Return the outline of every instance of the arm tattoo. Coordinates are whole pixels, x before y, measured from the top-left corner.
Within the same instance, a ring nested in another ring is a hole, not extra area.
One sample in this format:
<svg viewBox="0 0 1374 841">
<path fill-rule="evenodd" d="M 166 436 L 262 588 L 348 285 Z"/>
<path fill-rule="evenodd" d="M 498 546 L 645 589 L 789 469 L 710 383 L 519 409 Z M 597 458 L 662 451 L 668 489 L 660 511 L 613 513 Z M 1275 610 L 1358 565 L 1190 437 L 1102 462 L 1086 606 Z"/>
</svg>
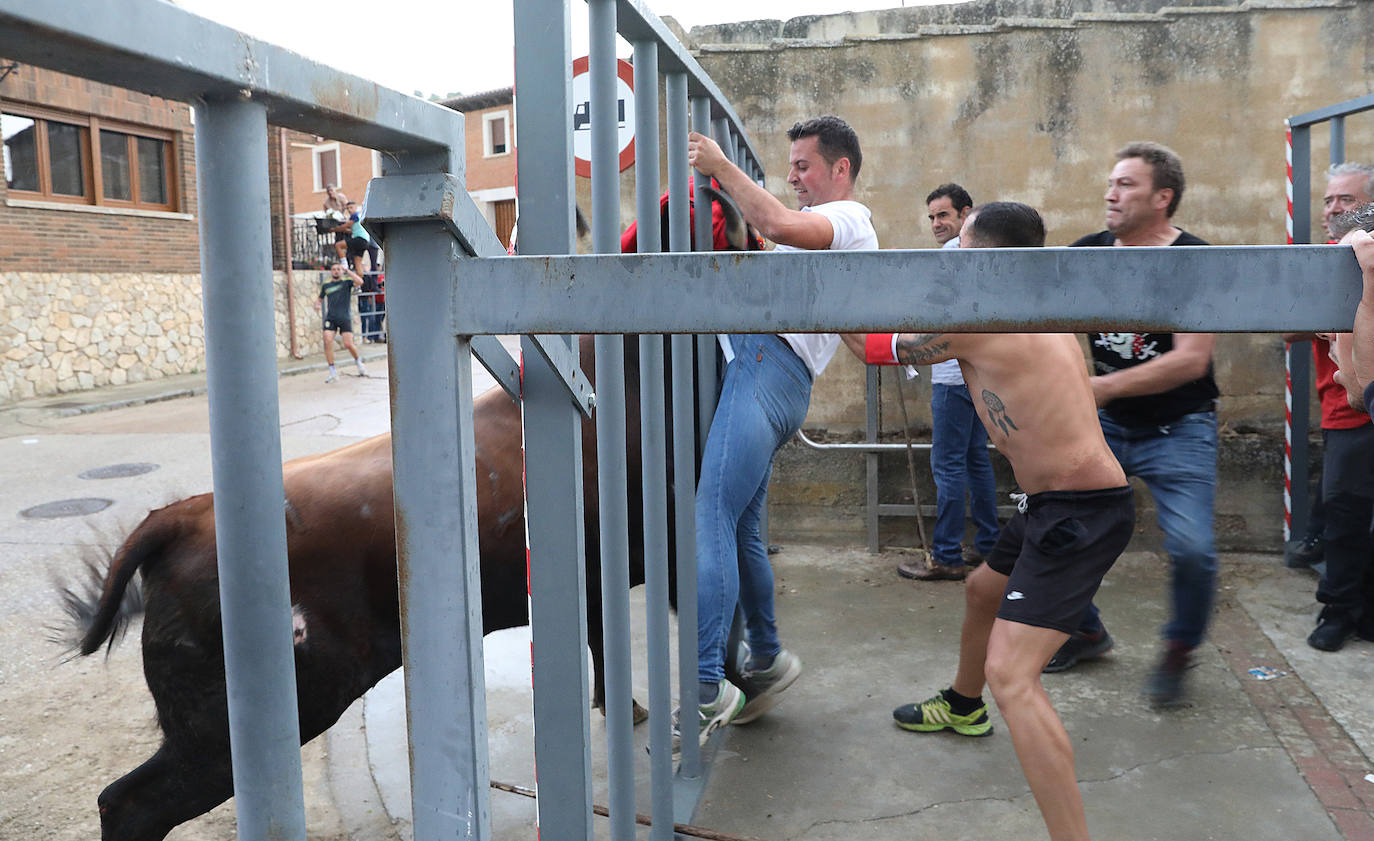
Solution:
<svg viewBox="0 0 1374 841">
<path fill-rule="evenodd" d="M 1007 413 L 1005 404 L 996 394 L 987 389 L 983 389 L 982 398 L 989 411 L 989 419 L 1000 428 L 1004 434 L 1009 436 L 1012 430 L 1020 431 Z"/>
<path fill-rule="evenodd" d="M 923 333 L 925 334 L 899 335 L 896 348 L 896 354 L 898 361 L 904 364 L 915 365 L 931 364 L 931 362 L 944 354 L 950 344 L 948 340 L 936 342 L 943 335 L 938 333 Z"/>
</svg>

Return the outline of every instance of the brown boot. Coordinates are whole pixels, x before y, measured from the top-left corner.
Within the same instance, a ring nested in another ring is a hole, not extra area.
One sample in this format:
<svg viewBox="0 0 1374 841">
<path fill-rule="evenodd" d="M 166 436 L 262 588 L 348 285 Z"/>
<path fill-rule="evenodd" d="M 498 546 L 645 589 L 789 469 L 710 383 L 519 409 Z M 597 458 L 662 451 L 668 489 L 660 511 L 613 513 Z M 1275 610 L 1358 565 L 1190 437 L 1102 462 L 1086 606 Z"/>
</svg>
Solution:
<svg viewBox="0 0 1374 841">
<path fill-rule="evenodd" d="M 897 569 L 900 576 L 910 579 L 926 581 L 943 580 L 963 580 L 967 573 L 967 567 L 963 565 L 947 565 L 939 562 L 932 558 L 928 560 L 921 556 L 916 556 L 899 565 Z"/>
</svg>

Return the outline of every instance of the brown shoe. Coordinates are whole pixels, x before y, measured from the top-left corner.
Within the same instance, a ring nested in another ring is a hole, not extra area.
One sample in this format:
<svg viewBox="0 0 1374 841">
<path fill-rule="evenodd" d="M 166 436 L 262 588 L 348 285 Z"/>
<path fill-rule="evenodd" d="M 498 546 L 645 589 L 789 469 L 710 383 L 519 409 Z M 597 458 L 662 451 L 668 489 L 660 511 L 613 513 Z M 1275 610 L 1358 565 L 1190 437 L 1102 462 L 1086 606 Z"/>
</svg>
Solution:
<svg viewBox="0 0 1374 841">
<path fill-rule="evenodd" d="M 961 554 L 964 564 L 970 569 L 984 563 L 985 559 L 984 555 L 977 551 L 975 547 L 967 545 L 961 545 Z"/>
<path fill-rule="evenodd" d="M 967 573 L 967 567 L 963 565 L 949 565 L 943 564 L 933 559 L 927 561 L 918 555 L 896 567 L 900 576 L 910 579 L 923 581 L 946 580 L 963 580 Z"/>
</svg>

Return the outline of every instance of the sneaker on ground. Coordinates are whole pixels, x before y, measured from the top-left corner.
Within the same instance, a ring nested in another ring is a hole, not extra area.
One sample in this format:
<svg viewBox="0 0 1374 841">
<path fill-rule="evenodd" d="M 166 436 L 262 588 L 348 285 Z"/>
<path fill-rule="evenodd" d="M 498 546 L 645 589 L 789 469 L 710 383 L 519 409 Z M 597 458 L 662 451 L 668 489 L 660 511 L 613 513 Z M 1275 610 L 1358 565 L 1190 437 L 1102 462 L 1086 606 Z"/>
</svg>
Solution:
<svg viewBox="0 0 1374 841">
<path fill-rule="evenodd" d="M 745 694 L 730 681 L 722 680 L 716 699 L 710 703 L 698 705 L 698 744 L 704 746 L 712 733 L 733 721 L 745 705 Z M 675 760 L 681 755 L 681 720 L 680 709 L 672 711 L 672 755 Z"/>
<path fill-rule="evenodd" d="M 964 565 L 971 569 L 983 563 L 986 559 L 984 554 L 979 551 L 973 546 L 963 545 L 961 548 L 961 554 Z"/>
<path fill-rule="evenodd" d="M 1193 666 L 1191 654 L 1192 648 L 1175 643 L 1166 643 L 1165 650 L 1158 664 L 1148 677 L 1142 693 L 1153 708 L 1164 708 L 1182 705 L 1184 701 L 1184 683 L 1185 671 Z"/>
<path fill-rule="evenodd" d="M 741 676 L 741 687 L 747 702 L 733 720 L 733 724 L 746 724 L 755 720 L 777 704 L 781 693 L 793 684 L 802 672 L 802 664 L 797 656 L 784 649 L 779 651 L 769 668 L 757 671 L 745 670 Z"/>
<path fill-rule="evenodd" d="M 328 373 L 325 383 L 334 383 L 337 379 L 337 373 L 332 371 Z"/>
<path fill-rule="evenodd" d="M 1099 657 L 1113 649 L 1114 641 L 1105 628 L 1096 634 L 1090 635 L 1077 630 L 1061 646 L 1042 671 L 1046 673 L 1055 673 L 1067 670 L 1083 660 Z"/>
<path fill-rule="evenodd" d="M 961 735 L 976 737 L 991 735 L 993 729 L 990 721 L 986 704 L 982 704 L 970 714 L 960 715 L 953 712 L 949 702 L 941 692 L 920 703 L 907 704 L 894 709 L 893 717 L 898 727 L 915 732 L 936 732 L 948 728 Z"/>
<path fill-rule="evenodd" d="M 357 368 L 358 376 L 362 377 L 366 377 L 367 373 L 364 365 L 362 361 L 358 359 L 357 364 Z"/>
<path fill-rule="evenodd" d="M 961 563 L 955 564 L 947 564 L 933 558 L 926 559 L 919 554 L 910 560 L 900 564 L 897 568 L 898 574 L 905 578 L 924 581 L 947 580 L 963 580 L 967 574 L 969 568 Z"/>
</svg>

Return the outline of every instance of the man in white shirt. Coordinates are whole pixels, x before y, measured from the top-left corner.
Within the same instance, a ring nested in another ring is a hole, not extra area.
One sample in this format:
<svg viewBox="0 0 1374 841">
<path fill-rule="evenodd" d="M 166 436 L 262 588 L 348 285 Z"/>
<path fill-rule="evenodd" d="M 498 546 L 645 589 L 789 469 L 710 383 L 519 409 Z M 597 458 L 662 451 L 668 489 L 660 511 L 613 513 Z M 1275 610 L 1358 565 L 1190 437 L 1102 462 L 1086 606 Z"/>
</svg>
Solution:
<svg viewBox="0 0 1374 841">
<path fill-rule="evenodd" d="M 750 722 L 771 708 L 802 671 L 799 658 L 779 645 L 773 606 L 773 576 L 759 528 L 774 453 L 799 430 L 808 410 L 812 381 L 825 369 L 840 341 L 837 334 L 768 334 L 721 337 L 728 362 L 704 453 L 696 501 L 698 584 L 699 742 L 721 725 Z M 737 202 L 747 222 L 777 246 L 775 250 L 869 250 L 879 248 L 869 209 L 852 198 L 862 159 L 857 135 L 843 119 L 824 115 L 795 125 L 787 132 L 791 143 L 787 181 L 796 193 L 799 210 L 789 209 L 732 163 L 713 140 L 694 131 L 688 138 L 689 164 L 716 181 Z M 738 687 L 723 677 L 726 641 L 737 601 L 745 617 L 750 656 Z M 691 688 L 683 687 L 684 703 L 691 698 Z"/>
<path fill-rule="evenodd" d="M 988 453 L 986 432 L 979 419 L 957 361 L 952 359 L 931 367 L 932 444 L 930 454 L 932 474 L 936 487 L 937 511 L 929 562 L 918 556 L 897 566 L 899 575 L 918 580 L 964 580 L 969 567 L 981 563 L 997 542 L 999 530 L 997 515 L 995 478 Z M 974 204 L 968 192 L 955 182 L 938 186 L 926 198 L 933 236 L 942 248 L 959 248 L 959 232 Z M 966 493 L 975 527 L 973 547 L 964 548 Z"/>
</svg>

